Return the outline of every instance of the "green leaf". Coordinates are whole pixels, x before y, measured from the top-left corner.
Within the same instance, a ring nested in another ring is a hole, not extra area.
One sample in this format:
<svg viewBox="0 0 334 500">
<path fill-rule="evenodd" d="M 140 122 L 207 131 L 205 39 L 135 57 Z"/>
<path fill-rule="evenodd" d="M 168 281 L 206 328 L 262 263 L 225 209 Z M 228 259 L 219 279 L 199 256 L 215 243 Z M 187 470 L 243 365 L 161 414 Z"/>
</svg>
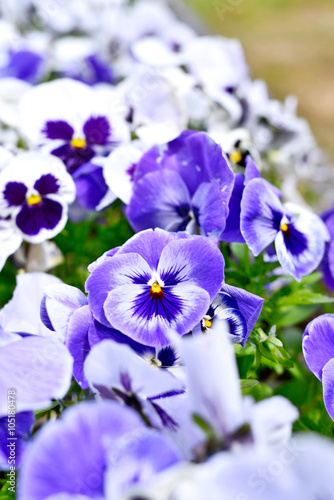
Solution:
<svg viewBox="0 0 334 500">
<path fill-rule="evenodd" d="M 279 298 L 277 302 L 277 307 L 281 308 L 293 306 L 302 306 L 320 304 L 326 303 L 330 303 L 334 302 L 334 298 L 318 293 L 314 292 L 311 288 L 306 287 L 302 288 L 298 288 L 292 293 L 286 296 Z"/>
<path fill-rule="evenodd" d="M 249 389 L 253 387 L 259 383 L 259 381 L 254 379 L 241 379 L 240 382 L 241 382 L 241 386 L 242 390 Z"/>
<path fill-rule="evenodd" d="M 295 326 L 303 322 L 313 315 L 318 310 L 318 306 L 295 306 L 291 307 L 281 308 L 278 313 L 271 318 L 276 324 L 278 328 Z"/>
</svg>

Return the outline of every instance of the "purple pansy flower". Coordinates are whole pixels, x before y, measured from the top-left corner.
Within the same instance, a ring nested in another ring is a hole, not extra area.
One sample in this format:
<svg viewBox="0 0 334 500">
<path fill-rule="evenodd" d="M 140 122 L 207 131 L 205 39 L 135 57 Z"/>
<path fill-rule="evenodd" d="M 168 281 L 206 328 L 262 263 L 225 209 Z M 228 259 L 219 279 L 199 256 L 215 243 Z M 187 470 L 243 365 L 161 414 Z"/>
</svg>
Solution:
<svg viewBox="0 0 334 500">
<path fill-rule="evenodd" d="M 136 231 L 158 227 L 171 231 L 185 231 L 195 233 L 198 227 L 202 235 L 208 235 L 213 234 L 218 237 L 224 229 L 228 212 L 228 205 L 233 187 L 234 177 L 228 159 L 219 146 L 204 132 L 185 131 L 176 139 L 163 146 L 155 146 L 144 155 L 137 165 L 134 172 L 134 188 L 132 197 L 126 211 L 130 223 Z"/>
<path fill-rule="evenodd" d="M 277 195 L 269 186 L 267 182 L 262 179 L 255 178 L 250 181 L 245 188 L 241 203 L 241 232 L 248 246 L 255 256 L 259 254 L 274 241 L 278 260 L 285 271 L 290 274 L 299 282 L 304 275 L 309 274 L 317 268 L 323 257 L 328 233 L 324 224 L 320 218 L 308 210 L 290 203 L 283 205 Z"/>
<path fill-rule="evenodd" d="M 146 429 L 140 417 L 132 410 L 113 402 L 103 402 L 95 403 L 82 403 L 67 410 L 60 420 L 48 423 L 38 435 L 27 452 L 21 471 L 18 495 L 19 500 L 30 498 L 37 500 L 57 499 L 78 500 L 117 498 L 111 494 L 116 491 L 122 493 L 136 484 L 144 484 L 153 478 L 155 473 L 163 470 L 180 461 L 180 455 L 171 441 L 167 438 L 150 429 Z M 133 459 L 129 462 L 129 453 Z"/>
<path fill-rule="evenodd" d="M 60 158 L 65 164 L 70 173 L 74 172 L 77 168 L 91 160 L 98 151 L 97 147 L 111 145 L 111 138 L 112 130 L 108 119 L 104 116 L 92 116 L 84 122 L 79 138 L 75 136 L 75 130 L 69 123 L 64 120 L 49 120 L 46 122 L 42 132 L 47 139 L 62 141 L 61 145 L 51 150 L 51 154 Z"/>
<path fill-rule="evenodd" d="M 220 288 L 224 275 L 224 258 L 211 239 L 199 236 L 188 236 L 184 233 L 174 234 L 160 229 L 144 231 L 134 236 L 110 257 L 106 257 L 94 267 L 86 283 L 89 304 L 94 317 L 101 323 L 115 328 L 139 342 L 154 346 L 162 346 L 170 344 L 169 331 L 174 330 L 181 335 L 189 332 L 204 315 Z"/>
<path fill-rule="evenodd" d="M 66 171 L 62 162 L 53 156 L 36 153 L 23 153 L 12 160 L 0 174 L 0 216 L 5 217 L 10 216 L 18 231 L 22 235 L 23 239 L 32 243 L 39 243 L 56 235 L 63 229 L 67 221 L 68 204 L 74 201 L 75 195 L 75 187 L 73 181 Z"/>
<path fill-rule="evenodd" d="M 67 170 L 71 173 L 84 164 L 91 161 L 95 156 L 108 154 L 117 144 L 129 140 L 129 132 L 128 127 L 121 115 L 114 111 L 112 102 L 108 102 L 111 96 L 102 94 L 81 82 L 64 78 L 38 85 L 26 93 L 20 104 L 20 110 L 22 133 L 34 146 L 42 146 L 65 163 Z"/>
<path fill-rule="evenodd" d="M 206 332 L 217 322 L 222 321 L 227 323 L 229 330 L 229 338 L 232 343 L 239 343 L 244 347 L 249 336 L 262 310 L 264 299 L 242 289 L 224 284 L 207 311 L 201 322 L 193 331 L 193 333 Z"/>
<path fill-rule="evenodd" d="M 334 420 L 334 314 L 325 314 L 316 318 L 309 323 L 306 328 L 303 337 L 303 352 L 307 366 L 323 384 L 323 393 L 325 406 L 330 417 Z"/>
</svg>

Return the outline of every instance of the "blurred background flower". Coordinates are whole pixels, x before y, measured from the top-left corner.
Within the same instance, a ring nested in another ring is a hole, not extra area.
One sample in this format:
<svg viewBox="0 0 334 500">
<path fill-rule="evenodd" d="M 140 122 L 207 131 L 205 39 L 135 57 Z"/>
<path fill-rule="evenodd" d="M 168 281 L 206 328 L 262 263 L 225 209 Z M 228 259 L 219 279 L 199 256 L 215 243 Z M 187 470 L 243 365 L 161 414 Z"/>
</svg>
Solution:
<svg viewBox="0 0 334 500">
<path fill-rule="evenodd" d="M 186 4 L 196 12 L 206 25 L 201 26 L 202 31 L 206 29 L 229 38 L 237 38 L 241 41 L 253 78 L 260 78 L 266 81 L 273 97 L 282 100 L 289 94 L 295 94 L 299 100 L 298 114 L 309 120 L 311 127 L 320 146 L 325 149 L 331 160 L 334 161 L 334 146 L 332 138 L 334 131 L 334 95 L 332 89 L 334 73 L 333 29 L 334 17 L 334 0 L 265 0 L 211 0 L 185 0 Z M 180 8 L 180 0 L 174 0 L 175 8 Z"/>
</svg>

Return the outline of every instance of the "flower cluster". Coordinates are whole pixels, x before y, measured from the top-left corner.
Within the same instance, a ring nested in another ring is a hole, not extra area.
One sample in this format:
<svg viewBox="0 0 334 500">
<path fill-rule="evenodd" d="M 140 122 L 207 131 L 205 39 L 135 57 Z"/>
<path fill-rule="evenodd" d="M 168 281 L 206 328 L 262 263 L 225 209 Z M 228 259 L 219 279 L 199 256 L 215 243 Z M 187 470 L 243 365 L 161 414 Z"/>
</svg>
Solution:
<svg viewBox="0 0 334 500">
<path fill-rule="evenodd" d="M 297 183 L 311 181 L 314 195 L 322 194 L 316 210 L 328 208 L 331 184 L 331 169 L 316 145 L 306 122 L 295 114 L 293 98 L 283 104 L 270 98 L 264 82 L 251 80 L 240 42 L 216 36 L 201 36 L 179 19 L 163 0 L 91 0 L 79 1 L 4 0 L 0 5 L 0 241 L 0 270 L 8 283 L 0 286 L 0 465 L 0 482 L 20 500 L 189 500 L 253 500 L 333 500 L 334 447 L 330 441 L 318 435 L 294 435 L 292 431 L 309 430 L 331 437 L 334 417 L 334 317 L 330 309 L 334 287 L 334 209 L 317 216 L 300 194 Z M 8 390 L 15 392 L 15 426 L 8 414 Z M 16 453 L 12 463 L 7 445 L 12 436 Z"/>
</svg>

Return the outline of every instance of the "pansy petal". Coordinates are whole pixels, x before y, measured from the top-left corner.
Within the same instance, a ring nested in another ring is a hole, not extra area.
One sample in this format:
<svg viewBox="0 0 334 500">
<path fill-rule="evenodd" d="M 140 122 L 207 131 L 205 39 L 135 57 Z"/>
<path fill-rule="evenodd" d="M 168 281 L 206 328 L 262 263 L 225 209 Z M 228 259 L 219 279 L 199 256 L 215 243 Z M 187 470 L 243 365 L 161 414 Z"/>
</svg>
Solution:
<svg viewBox="0 0 334 500">
<path fill-rule="evenodd" d="M 113 289 L 122 285 L 131 284 L 138 282 L 147 284 L 151 277 L 151 270 L 147 263 L 140 255 L 132 253 L 130 254 L 120 254 L 119 250 L 114 257 L 107 259 L 94 269 L 86 282 L 86 291 L 88 294 L 88 301 L 94 316 L 100 323 L 110 326 L 110 323 L 105 315 L 104 308 L 104 304 L 109 292 Z M 112 324 L 115 328 L 119 328 Z"/>
<path fill-rule="evenodd" d="M 181 357 L 185 365 L 188 392 L 193 412 L 200 416 L 221 435 L 231 432 L 243 423 L 244 416 L 239 376 L 233 349 L 228 339 L 228 332 L 223 322 L 213 323 L 210 334 L 181 339 L 179 346 Z"/>
<path fill-rule="evenodd" d="M 181 391 L 184 387 L 184 383 L 172 375 L 166 370 L 157 368 L 139 356 L 128 346 L 123 344 L 119 344 L 111 340 L 105 340 L 93 347 L 86 360 L 84 369 L 85 375 L 93 391 L 96 392 L 98 387 L 104 387 L 110 389 L 114 388 L 126 393 L 132 393 L 144 398 L 153 398 L 174 391 Z M 112 358 L 113 363 L 109 363 Z"/>
<path fill-rule="evenodd" d="M 64 397 L 70 386 L 73 360 L 67 348 L 57 339 L 49 337 L 30 336 L 0 348 L 0 387 L 7 388 L 15 388 L 18 395 L 16 403 L 16 411 L 22 411 L 40 409 L 47 407 L 53 399 L 58 399 Z M 2 390 L 0 404 L 0 415 L 7 415 L 7 390 Z"/>
<path fill-rule="evenodd" d="M 223 283 L 222 287 L 222 291 L 226 292 L 232 297 L 233 297 L 237 304 L 239 309 L 243 315 L 247 324 L 247 336 L 242 343 L 243 347 L 249 335 L 252 331 L 259 317 L 264 303 L 264 299 L 258 296 L 240 288 L 231 286 Z"/>
<path fill-rule="evenodd" d="M 117 440 L 122 439 L 125 435 L 143 426 L 141 419 L 133 410 L 112 402 L 84 403 L 76 404 L 65 412 L 60 420 L 48 423 L 36 437 L 35 441 L 26 456 L 20 475 L 20 484 L 19 499 L 32 498 L 38 500 L 71 498 L 79 500 L 89 498 L 104 498 L 104 476 L 108 463 L 108 454 L 117 446 Z"/>
<path fill-rule="evenodd" d="M 74 129 L 66 121 L 62 120 L 51 120 L 46 122 L 42 132 L 48 139 L 59 139 L 67 141 L 71 140 L 74 133 Z"/>
<path fill-rule="evenodd" d="M 94 144 L 103 145 L 107 144 L 111 134 L 111 126 L 108 120 L 105 116 L 91 116 L 85 123 L 83 127 L 83 131 L 85 135 L 87 143 L 91 145 Z"/>
<path fill-rule="evenodd" d="M 171 287 L 171 291 L 164 289 L 164 296 L 160 299 L 150 297 L 150 287 L 141 285 L 126 285 L 118 287 L 110 292 L 105 303 L 105 314 L 112 325 L 138 342 L 153 346 L 165 346 L 170 344 L 169 332 L 173 330 L 182 335 L 189 332 L 204 315 L 209 305 L 210 300 L 207 291 L 193 285 L 180 285 L 176 287 Z"/>
<path fill-rule="evenodd" d="M 334 356 L 334 315 L 330 314 L 325 314 L 316 318 L 309 323 L 306 328 L 303 337 L 303 352 L 306 363 L 310 371 L 312 371 L 319 380 L 322 380 L 322 372 L 323 368 Z"/>
<path fill-rule="evenodd" d="M 224 258 L 214 242 L 210 239 L 199 236 L 194 236 L 184 240 L 171 242 L 162 252 L 158 268 L 159 275 L 166 285 L 173 285 L 179 283 L 193 284 L 202 288 L 208 292 L 211 300 L 213 300 L 220 288 L 224 278 Z M 201 258 L 197 258 L 200 254 Z"/>
<path fill-rule="evenodd" d="M 137 433 L 122 446 L 110 458 L 113 464 L 113 467 L 106 479 L 106 485 L 108 498 L 120 498 L 131 486 L 144 485 L 155 478 L 156 474 L 181 461 L 181 455 L 175 444 L 166 436 L 153 429 L 145 429 Z"/>
<path fill-rule="evenodd" d="M 89 341 L 90 346 L 92 347 L 103 340 L 112 340 L 120 344 L 125 344 L 135 351 L 138 355 L 143 356 L 147 354 L 151 354 L 153 358 L 155 354 L 155 349 L 145 345 L 139 343 L 134 341 L 133 339 L 117 330 L 106 326 L 95 320 L 94 321 L 90 328 L 88 333 Z"/>
<path fill-rule="evenodd" d="M 318 266 L 324 256 L 326 239 L 328 234 L 325 226 L 322 220 L 313 213 L 303 208 L 289 204 L 285 206 L 299 212 L 289 227 L 289 230 L 286 236 L 281 230 L 277 235 L 275 241 L 275 245 L 278 259 L 282 267 L 299 282 L 303 276 L 312 273 Z"/>
<path fill-rule="evenodd" d="M 281 220 L 284 213 L 284 209 L 278 198 L 262 179 L 252 179 L 245 188 L 241 203 L 241 232 L 248 246 L 255 256 L 259 255 L 269 244 L 273 242 L 278 231 Z"/>
<path fill-rule="evenodd" d="M 201 182 L 209 182 L 214 179 L 216 179 L 224 193 L 226 193 L 227 199 L 230 197 L 233 186 L 234 175 L 227 159 L 222 151 L 220 146 L 214 141 L 204 132 L 189 133 L 186 131 L 168 145 L 164 167 L 173 169 L 178 171 L 187 185 L 191 196 L 196 192 L 197 188 Z"/>
<path fill-rule="evenodd" d="M 243 342 L 247 335 L 247 325 L 244 317 L 241 312 L 237 309 L 229 308 L 218 308 L 214 319 L 215 323 L 217 320 L 223 321 L 227 323 L 227 327 L 229 331 L 229 338 L 232 343 L 239 343 Z"/>
<path fill-rule="evenodd" d="M 17 284 L 12 299 L 4 306 L 0 312 L 0 324 L 4 330 L 11 332 L 27 333 L 37 335 L 50 335 L 51 333 L 42 323 L 39 316 L 41 302 L 45 288 L 49 286 L 57 286 L 61 281 L 55 276 L 44 273 L 25 273 L 16 275 L 16 280 Z"/>
<path fill-rule="evenodd" d="M 322 372 L 323 394 L 325 406 L 328 413 L 330 417 L 334 420 L 334 358 L 329 360 L 323 368 Z"/>
<path fill-rule="evenodd" d="M 16 217 L 15 220 L 17 226 L 26 240 L 32 243 L 40 243 L 46 239 L 53 237 L 57 234 L 64 228 L 67 221 L 67 209 L 63 204 L 51 199 L 45 198 L 40 204 L 29 206 L 26 204 L 21 208 Z"/>
<path fill-rule="evenodd" d="M 108 191 L 108 187 L 104 179 L 102 166 L 94 165 L 94 163 L 90 163 L 91 168 L 90 171 L 83 171 L 80 167 L 74 172 L 73 176 L 74 182 L 75 180 L 77 199 L 82 207 L 87 210 L 96 210 L 101 201 L 105 196 Z M 117 197 L 113 196 L 110 200 L 114 201 Z M 87 165 L 83 166 L 87 168 Z"/>
<path fill-rule="evenodd" d="M 233 190 L 229 201 L 228 208 L 228 216 L 226 221 L 226 225 L 225 229 L 219 238 L 221 241 L 241 243 L 245 242 L 240 230 L 240 223 L 241 201 L 244 189 L 244 176 L 240 173 L 236 173 L 235 177 Z"/>
<path fill-rule="evenodd" d="M 66 345 L 73 358 L 73 374 L 76 380 L 82 389 L 88 388 L 88 383 L 84 376 L 84 362 L 90 350 L 89 335 L 89 330 L 93 320 L 91 312 L 88 305 L 86 305 L 73 312 L 69 319 L 67 333 Z"/>
<path fill-rule="evenodd" d="M 166 230 L 173 231 L 184 231 L 190 219 L 189 213 L 190 209 L 190 197 L 186 186 L 178 173 L 165 170 L 149 173 L 143 177 L 135 184 L 133 194 L 126 211 L 126 215 L 131 225 L 137 232 L 145 229 L 159 227 Z"/>
<path fill-rule="evenodd" d="M 44 300 L 41 307 L 43 316 L 47 317 L 54 330 L 58 333 L 63 340 L 65 340 L 67 336 L 68 323 L 72 314 L 78 309 L 84 306 L 88 303 L 86 296 L 77 288 L 61 283 L 55 285 L 46 287 L 45 290 Z"/>
<path fill-rule="evenodd" d="M 178 239 L 187 238 L 187 235 L 183 233 L 173 234 L 159 228 L 154 229 L 156 230 L 149 229 L 133 236 L 119 249 L 119 254 L 128 253 L 137 253 L 142 256 L 151 268 L 152 269 L 157 269 L 162 250 L 173 240 Z"/>
<path fill-rule="evenodd" d="M 228 205 L 230 194 L 230 192 L 222 192 L 218 183 L 212 182 L 202 182 L 192 198 L 192 206 L 199 225 L 204 235 L 215 235 L 218 239 L 225 227 L 228 214 Z"/>
</svg>

